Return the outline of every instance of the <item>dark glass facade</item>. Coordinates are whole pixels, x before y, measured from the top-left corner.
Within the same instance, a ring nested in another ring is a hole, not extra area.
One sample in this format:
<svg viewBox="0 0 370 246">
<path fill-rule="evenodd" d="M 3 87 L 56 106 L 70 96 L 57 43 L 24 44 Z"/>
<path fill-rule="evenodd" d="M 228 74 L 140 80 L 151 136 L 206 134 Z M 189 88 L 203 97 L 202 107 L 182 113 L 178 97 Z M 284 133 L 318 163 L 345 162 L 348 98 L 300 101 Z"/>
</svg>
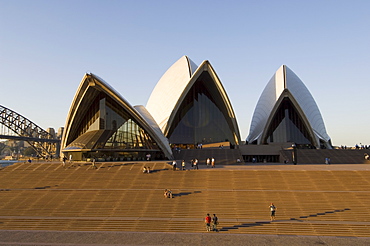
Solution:
<svg viewBox="0 0 370 246">
<path fill-rule="evenodd" d="M 208 72 L 203 72 L 191 88 L 182 102 L 176 114 L 168 132 L 167 136 L 171 144 L 185 144 L 194 145 L 202 143 L 215 143 L 228 141 L 230 144 L 235 145 L 233 125 L 224 102 L 213 80 Z"/>
<path fill-rule="evenodd" d="M 304 123 L 301 116 L 299 114 L 290 99 L 286 97 L 279 106 L 268 129 L 266 137 L 262 143 L 269 143 L 276 142 L 274 143 L 287 142 L 294 142 L 296 145 L 309 147 L 310 146 L 314 146 L 314 143 L 310 137 L 309 132 L 307 127 Z"/>
<path fill-rule="evenodd" d="M 166 159 L 155 142 L 150 136 L 133 118 L 130 114 L 115 101 L 104 93 L 100 92 L 93 100 L 90 96 L 90 102 L 84 101 L 89 104 L 83 116 L 78 118 L 81 120 L 74 134 L 73 141 L 67 145 L 64 151 L 70 150 L 70 154 L 74 155 L 74 159 L 86 159 L 94 157 L 109 160 L 144 160 L 146 155 L 150 153 L 153 158 L 162 159 Z M 82 152 L 76 152 L 72 150 L 82 149 Z"/>
</svg>

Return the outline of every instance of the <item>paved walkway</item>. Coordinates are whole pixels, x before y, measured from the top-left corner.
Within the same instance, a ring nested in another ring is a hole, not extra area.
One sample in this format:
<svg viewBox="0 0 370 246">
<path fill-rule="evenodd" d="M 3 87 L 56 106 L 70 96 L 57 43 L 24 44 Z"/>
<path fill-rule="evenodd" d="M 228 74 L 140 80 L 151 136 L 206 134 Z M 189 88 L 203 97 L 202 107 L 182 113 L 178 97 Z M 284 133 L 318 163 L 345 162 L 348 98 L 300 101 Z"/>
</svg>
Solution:
<svg viewBox="0 0 370 246">
<path fill-rule="evenodd" d="M 257 235 L 235 234 L 199 233 L 177 233 L 139 232 L 87 232 L 49 231 L 12 231 L 0 230 L 0 245 L 16 245 L 20 246 L 37 245 L 48 245 L 52 246 L 71 245 L 83 246 L 88 245 L 128 245 L 151 245 L 174 246 L 187 246 L 192 245 L 196 246 L 215 245 L 224 246 L 222 245 L 238 246 L 253 245 L 284 246 L 288 245 L 295 246 L 295 245 L 304 246 L 321 245 L 326 246 L 347 246 L 351 245 L 362 246 L 366 246 L 370 245 L 370 238 L 346 237 L 307 236 L 298 236 L 290 235 L 286 236 L 278 235 Z"/>
</svg>

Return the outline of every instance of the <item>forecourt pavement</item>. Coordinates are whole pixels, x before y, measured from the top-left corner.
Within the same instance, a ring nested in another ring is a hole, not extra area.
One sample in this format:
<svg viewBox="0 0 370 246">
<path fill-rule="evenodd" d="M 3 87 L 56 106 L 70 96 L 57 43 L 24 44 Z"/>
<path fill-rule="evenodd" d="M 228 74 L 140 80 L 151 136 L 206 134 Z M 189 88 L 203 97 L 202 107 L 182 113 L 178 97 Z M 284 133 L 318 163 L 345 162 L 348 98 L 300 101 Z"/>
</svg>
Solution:
<svg viewBox="0 0 370 246">
<path fill-rule="evenodd" d="M 0 169 L 0 244 L 75 244 L 168 245 L 203 245 L 213 241 L 221 245 L 272 244 L 281 245 L 298 241 L 300 245 L 324 244 L 346 245 L 351 244 L 368 245 L 370 241 L 370 168 L 367 164 L 337 165 L 291 165 L 273 164 L 216 166 L 216 168 L 208 168 L 201 164 L 199 170 L 173 171 L 167 162 L 121 162 L 97 163 L 97 169 L 93 168 L 90 163 L 76 163 L 72 166 L 63 167 L 60 163 L 20 163 Z M 206 213 L 217 214 L 220 221 L 219 232 L 206 232 L 203 220 Z M 272 201 L 277 207 L 276 221 L 270 222 L 268 207 Z M 174 195 L 172 199 L 163 197 L 163 189 L 171 189 Z M 142 174 L 143 166 L 151 166 L 151 174 Z"/>
</svg>

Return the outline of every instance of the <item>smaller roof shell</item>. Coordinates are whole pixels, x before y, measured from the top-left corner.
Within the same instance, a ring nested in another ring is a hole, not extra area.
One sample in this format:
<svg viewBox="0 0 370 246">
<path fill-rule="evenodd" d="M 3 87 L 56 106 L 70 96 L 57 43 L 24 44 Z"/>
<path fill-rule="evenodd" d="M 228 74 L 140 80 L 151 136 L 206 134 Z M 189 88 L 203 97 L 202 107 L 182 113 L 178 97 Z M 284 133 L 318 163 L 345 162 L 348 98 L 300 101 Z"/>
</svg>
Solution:
<svg viewBox="0 0 370 246">
<path fill-rule="evenodd" d="M 319 109 L 314 99 L 308 89 L 294 72 L 285 65 L 282 65 L 273 76 L 268 83 L 262 93 L 257 104 L 253 115 L 249 134 L 247 138 L 247 142 L 253 142 L 256 140 L 259 145 L 261 142 L 262 136 L 267 129 L 267 123 L 277 108 L 276 104 L 280 101 L 279 99 L 282 95 L 292 97 L 293 101 L 297 103 L 297 106 L 304 115 L 303 115 L 314 133 L 317 142 L 316 145 L 319 146 L 319 139 L 323 140 L 324 142 L 329 143 L 330 139 L 326 131 L 325 125 Z"/>
<path fill-rule="evenodd" d="M 71 133 L 78 125 L 81 120 L 80 115 L 84 115 L 81 112 L 88 109 L 89 105 L 87 105 L 89 97 L 98 91 L 102 91 L 114 100 L 129 113 L 132 118 L 153 138 L 164 153 L 167 158 L 172 159 L 172 152 L 167 140 L 161 131 L 158 131 L 158 127 L 148 112 L 141 106 L 133 107 L 117 92 L 106 82 L 104 80 L 93 74 L 85 74 L 81 82 L 73 100 L 67 117 L 61 145 L 62 150 L 72 141 L 71 137 Z"/>
</svg>

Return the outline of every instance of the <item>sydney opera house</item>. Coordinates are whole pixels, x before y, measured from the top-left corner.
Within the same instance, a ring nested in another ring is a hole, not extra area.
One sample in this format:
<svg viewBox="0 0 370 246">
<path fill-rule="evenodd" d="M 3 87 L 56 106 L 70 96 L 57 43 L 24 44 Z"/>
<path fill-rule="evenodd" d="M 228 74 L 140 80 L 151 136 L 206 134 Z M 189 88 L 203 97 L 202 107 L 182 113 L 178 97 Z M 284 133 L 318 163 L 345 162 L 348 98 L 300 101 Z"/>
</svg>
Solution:
<svg viewBox="0 0 370 246">
<path fill-rule="evenodd" d="M 198 66 L 186 56 L 183 56 L 170 67 L 160 79 L 151 94 L 146 106 L 132 106 L 104 80 L 93 74 L 85 74 L 78 88 L 70 108 L 67 118 L 61 146 L 62 155 L 78 160 L 87 160 L 93 158 L 105 160 L 145 160 L 149 154 L 152 159 L 173 159 L 172 148 L 192 149 L 201 146 L 217 146 L 221 145 L 231 149 L 237 149 L 243 145 L 235 115 L 231 102 L 219 78 L 209 61 L 204 61 Z M 249 135 L 246 140 L 246 144 L 260 146 L 282 143 L 294 143 L 301 148 L 331 148 L 330 138 L 326 132 L 324 122 L 317 106 L 312 96 L 301 80 L 287 66 L 282 66 L 269 81 L 258 102 L 253 117 Z"/>
</svg>

